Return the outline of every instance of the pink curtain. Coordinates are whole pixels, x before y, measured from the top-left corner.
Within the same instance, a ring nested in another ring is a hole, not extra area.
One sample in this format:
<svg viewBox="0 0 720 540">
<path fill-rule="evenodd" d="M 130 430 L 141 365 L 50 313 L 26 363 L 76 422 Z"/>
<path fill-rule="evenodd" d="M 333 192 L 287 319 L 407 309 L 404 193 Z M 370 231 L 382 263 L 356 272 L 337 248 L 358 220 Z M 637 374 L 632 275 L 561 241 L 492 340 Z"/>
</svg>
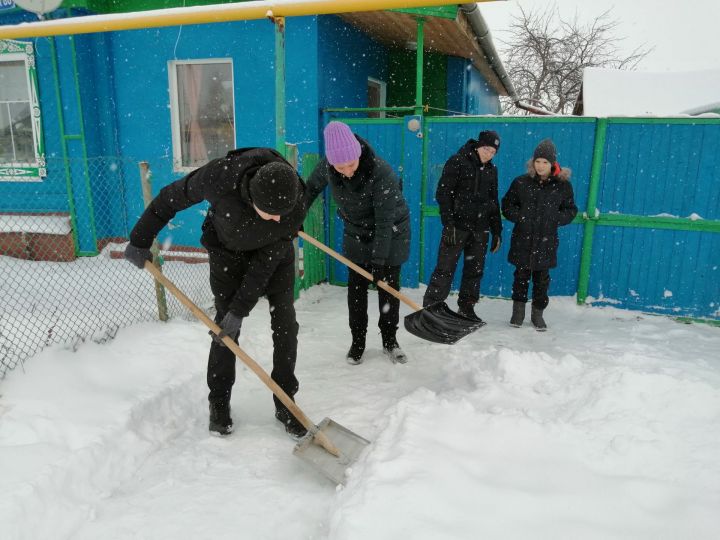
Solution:
<svg viewBox="0 0 720 540">
<path fill-rule="evenodd" d="M 200 98 L 203 82 L 202 76 L 203 66 L 199 64 L 191 64 L 184 66 L 185 76 L 184 80 L 185 84 L 185 96 L 187 108 L 189 116 L 186 120 L 186 124 L 187 142 L 188 146 L 187 150 L 190 164 L 205 163 L 207 160 L 207 150 L 201 128 L 198 119 L 199 114 Z"/>
</svg>

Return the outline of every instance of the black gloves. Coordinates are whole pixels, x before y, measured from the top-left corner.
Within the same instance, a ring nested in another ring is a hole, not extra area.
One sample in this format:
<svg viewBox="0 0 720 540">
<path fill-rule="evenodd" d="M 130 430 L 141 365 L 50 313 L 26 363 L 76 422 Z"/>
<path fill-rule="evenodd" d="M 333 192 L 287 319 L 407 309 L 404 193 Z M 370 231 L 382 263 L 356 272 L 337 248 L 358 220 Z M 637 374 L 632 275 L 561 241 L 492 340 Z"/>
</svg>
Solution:
<svg viewBox="0 0 720 540">
<path fill-rule="evenodd" d="M 491 249 L 490 249 L 492 253 L 496 253 L 500 248 L 502 240 L 501 235 L 499 234 L 494 234 L 492 235 L 491 244 Z"/>
<path fill-rule="evenodd" d="M 134 265 L 139 269 L 143 269 L 146 261 L 152 262 L 153 258 L 151 251 L 147 248 L 141 248 L 128 243 L 124 253 L 124 258 Z"/>
<path fill-rule="evenodd" d="M 223 346 L 222 338 L 227 336 L 234 340 L 238 338 L 242 324 L 243 318 L 235 314 L 229 310 L 220 323 L 221 331 L 218 335 L 211 332 L 212 339 Z"/>
</svg>

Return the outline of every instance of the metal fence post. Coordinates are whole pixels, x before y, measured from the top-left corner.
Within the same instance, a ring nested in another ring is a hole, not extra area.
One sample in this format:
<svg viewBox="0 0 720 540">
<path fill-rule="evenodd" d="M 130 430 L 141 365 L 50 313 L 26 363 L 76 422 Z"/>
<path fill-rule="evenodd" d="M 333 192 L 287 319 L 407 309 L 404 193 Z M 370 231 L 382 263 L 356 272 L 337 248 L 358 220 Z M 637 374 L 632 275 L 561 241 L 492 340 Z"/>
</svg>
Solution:
<svg viewBox="0 0 720 540">
<path fill-rule="evenodd" d="M 597 118 L 590 182 L 586 211 L 584 215 L 585 222 L 577 291 L 577 304 L 584 304 L 588 294 L 592 256 L 594 230 L 598 219 L 597 202 L 604 161 L 604 149 L 606 140 L 607 124 L 607 118 Z"/>
<path fill-rule="evenodd" d="M 144 205 L 146 209 L 152 200 L 152 192 L 151 185 L 149 163 L 143 160 L 139 165 Z M 168 312 L 166 296 L 164 287 L 159 281 L 155 280 L 155 288 L 158 307 L 158 316 L 161 321 L 168 321 Z M 161 271 L 161 266 L 159 253 L 160 251 L 158 242 L 154 239 L 151 249 L 153 256 L 153 265 Z"/>
</svg>

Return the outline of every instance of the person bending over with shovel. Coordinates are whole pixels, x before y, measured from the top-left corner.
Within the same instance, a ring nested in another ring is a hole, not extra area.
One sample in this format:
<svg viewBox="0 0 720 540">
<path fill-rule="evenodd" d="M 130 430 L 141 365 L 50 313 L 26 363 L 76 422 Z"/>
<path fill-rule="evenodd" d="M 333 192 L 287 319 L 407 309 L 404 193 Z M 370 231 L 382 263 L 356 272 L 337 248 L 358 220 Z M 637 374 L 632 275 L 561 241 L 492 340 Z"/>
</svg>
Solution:
<svg viewBox="0 0 720 540">
<path fill-rule="evenodd" d="M 350 127 L 342 122 L 332 121 L 324 128 L 325 156 L 308 179 L 307 190 L 307 208 L 328 184 L 344 225 L 343 254 L 351 261 L 372 274 L 374 282 L 383 281 L 395 289 L 399 289 L 400 267 L 409 257 L 410 234 L 409 211 L 398 181 L 389 164 L 379 157 L 365 140 L 352 133 Z M 349 323 L 353 342 L 345 358 L 349 364 L 360 364 L 365 350 L 368 321 L 368 280 L 350 268 L 348 279 L 348 295 Z M 393 363 L 406 363 L 407 357 L 397 342 L 396 335 L 399 319 L 399 300 L 384 290 L 378 287 L 380 315 L 379 324 L 384 352 Z"/>
<path fill-rule="evenodd" d="M 215 299 L 216 321 L 223 331 L 211 342 L 207 371 L 207 382 L 209 389 L 209 431 L 224 436 L 232 432 L 230 400 L 235 377 L 235 355 L 220 340 L 227 335 L 237 342 L 243 321 L 263 295 L 269 300 L 273 343 L 273 369 L 270 377 L 292 398 L 296 394 L 299 384 L 294 374 L 296 359 L 298 326 L 293 302 L 294 270 L 294 250 L 293 241 L 305 217 L 305 186 L 291 165 L 276 151 L 268 148 L 244 148 L 229 152 L 226 157 L 214 160 L 163 188 L 146 209 L 130 233 L 130 241 L 125 251 L 125 258 L 139 268 L 152 259 L 150 248 L 155 237 L 177 212 L 206 200 L 211 204 L 202 227 L 201 244 L 209 251 L 210 285 Z M 301 438 L 307 430 L 274 395 L 276 417 L 292 437 Z"/>
</svg>

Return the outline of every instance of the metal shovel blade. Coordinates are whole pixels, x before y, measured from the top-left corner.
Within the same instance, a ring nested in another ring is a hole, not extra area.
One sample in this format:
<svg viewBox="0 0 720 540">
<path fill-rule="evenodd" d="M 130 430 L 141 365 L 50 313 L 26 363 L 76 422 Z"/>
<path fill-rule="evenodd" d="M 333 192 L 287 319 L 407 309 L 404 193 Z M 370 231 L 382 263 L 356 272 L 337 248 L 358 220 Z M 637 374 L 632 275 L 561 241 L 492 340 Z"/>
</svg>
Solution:
<svg viewBox="0 0 720 540">
<path fill-rule="evenodd" d="M 362 451 L 370 442 L 330 419 L 326 417 L 318 426 L 319 430 L 323 432 L 332 442 L 340 452 L 340 456 L 336 457 L 321 446 L 313 442 L 313 435 L 309 433 L 299 441 L 293 450 L 293 454 L 311 465 L 337 484 L 345 484 L 347 470 L 355 462 Z"/>
<path fill-rule="evenodd" d="M 481 327 L 485 323 L 470 319 L 452 311 L 445 302 L 439 302 L 406 316 L 404 322 L 406 330 L 412 334 L 423 339 L 437 343 L 452 344 Z"/>
</svg>

